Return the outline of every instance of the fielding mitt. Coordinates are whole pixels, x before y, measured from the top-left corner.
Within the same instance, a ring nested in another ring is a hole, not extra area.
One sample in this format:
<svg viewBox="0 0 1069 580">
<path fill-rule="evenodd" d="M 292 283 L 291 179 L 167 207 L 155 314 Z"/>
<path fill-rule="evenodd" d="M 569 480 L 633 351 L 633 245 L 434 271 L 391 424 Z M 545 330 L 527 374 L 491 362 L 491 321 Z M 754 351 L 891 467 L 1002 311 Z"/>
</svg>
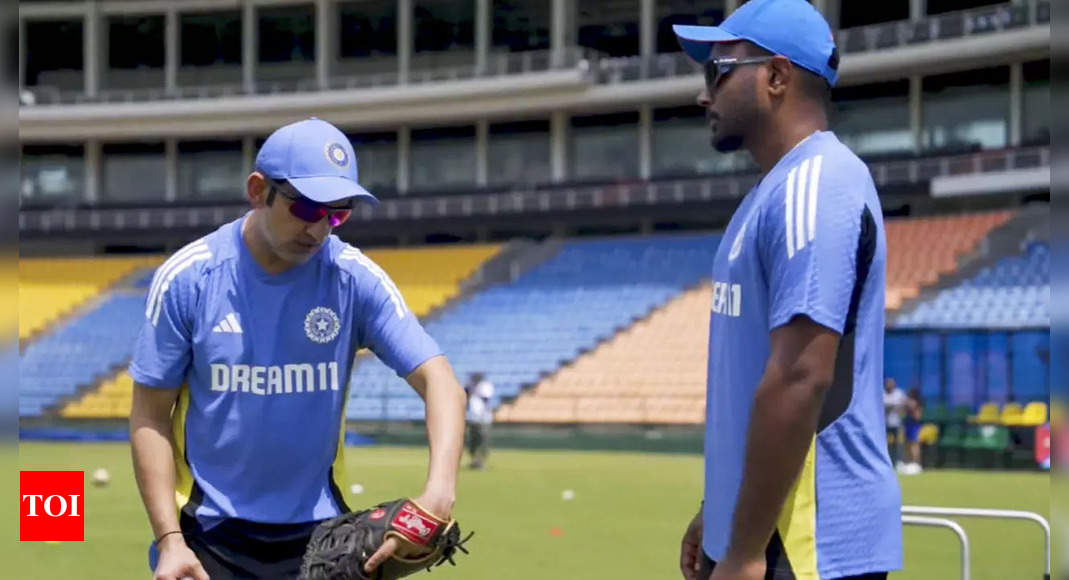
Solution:
<svg viewBox="0 0 1069 580">
<path fill-rule="evenodd" d="M 459 528 L 455 520 L 446 521 L 437 517 L 409 499 L 399 499 L 377 505 L 371 509 L 344 514 L 320 524 L 314 531 L 303 558 L 299 580 L 390 580 L 407 576 L 424 569 L 428 570 L 446 561 L 455 566 L 453 556 L 457 550 L 468 553 L 463 545 L 473 534 L 461 540 Z M 400 544 L 394 555 L 382 562 L 371 575 L 364 571 L 364 564 L 389 537 L 396 537 Z"/>
</svg>

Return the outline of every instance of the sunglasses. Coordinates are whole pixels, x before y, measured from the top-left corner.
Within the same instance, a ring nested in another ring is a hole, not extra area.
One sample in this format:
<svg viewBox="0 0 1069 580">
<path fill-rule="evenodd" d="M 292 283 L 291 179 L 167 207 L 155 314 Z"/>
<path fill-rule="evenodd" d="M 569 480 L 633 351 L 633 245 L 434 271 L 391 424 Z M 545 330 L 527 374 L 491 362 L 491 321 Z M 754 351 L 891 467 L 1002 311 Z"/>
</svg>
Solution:
<svg viewBox="0 0 1069 580">
<path fill-rule="evenodd" d="M 706 85 L 710 89 L 715 89 L 720 82 L 738 66 L 757 64 L 762 64 L 773 60 L 775 56 L 762 56 L 745 58 L 726 57 L 710 59 L 704 62 L 704 73 Z"/>
<path fill-rule="evenodd" d="M 301 195 L 287 191 L 279 182 L 269 181 L 272 193 L 277 193 L 291 202 L 289 206 L 289 212 L 295 217 L 309 223 L 317 223 L 326 217 L 332 227 L 337 227 L 343 224 L 350 218 L 352 211 L 351 203 L 349 207 L 338 207 L 330 206 L 313 201 Z"/>
</svg>

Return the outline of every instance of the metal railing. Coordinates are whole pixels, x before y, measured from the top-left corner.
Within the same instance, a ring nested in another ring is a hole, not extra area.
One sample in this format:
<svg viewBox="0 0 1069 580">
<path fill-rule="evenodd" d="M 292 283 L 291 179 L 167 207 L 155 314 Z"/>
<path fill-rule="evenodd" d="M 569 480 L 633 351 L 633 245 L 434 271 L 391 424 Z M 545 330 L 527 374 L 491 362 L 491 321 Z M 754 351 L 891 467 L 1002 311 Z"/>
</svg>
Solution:
<svg viewBox="0 0 1069 580">
<path fill-rule="evenodd" d="M 951 517 L 960 517 L 1029 521 L 1038 524 L 1043 532 L 1044 546 L 1044 578 L 1049 580 L 1051 571 L 1050 565 L 1051 545 L 1051 531 L 1049 523 L 1045 518 L 1038 514 L 1026 511 L 977 508 L 965 508 L 918 506 L 902 506 L 902 520 L 904 524 L 948 527 L 957 533 L 962 547 L 962 580 L 969 580 L 969 545 L 967 535 L 957 522 L 944 518 Z"/>
<path fill-rule="evenodd" d="M 1050 0 L 1020 0 L 1006 4 L 982 7 L 930 16 L 920 19 L 877 24 L 840 30 L 836 35 L 838 45 L 843 54 L 882 50 L 912 44 L 984 34 L 1050 23 Z"/>
<path fill-rule="evenodd" d="M 547 189 L 518 189 L 513 191 L 410 197 L 403 196 L 383 198 L 377 210 L 363 205 L 353 215 L 352 222 L 500 216 L 609 208 L 645 207 L 694 203 L 731 202 L 742 197 L 759 179 L 755 173 L 649 181 L 639 181 L 594 185 L 562 185 Z M 248 209 L 243 204 L 209 206 L 167 206 L 123 208 L 23 208 L 18 215 L 20 232 L 39 233 L 71 231 L 130 230 L 181 227 L 202 228 L 213 227 L 240 216 Z M 1004 169 L 1049 165 L 1050 147 L 1031 147 L 939 157 L 869 162 L 869 166 L 877 186 L 923 183 L 932 177 L 966 169 L 980 173 Z"/>
<path fill-rule="evenodd" d="M 966 36 L 984 34 L 1050 23 L 1050 0 L 1022 0 L 1017 2 L 941 14 L 919 19 L 876 24 L 839 30 L 836 34 L 836 41 L 842 53 L 857 53 L 889 49 L 897 47 Z M 609 57 L 600 55 L 595 58 L 591 67 L 598 83 L 615 83 L 649 79 L 667 78 L 696 74 L 700 69 L 681 52 L 657 54 L 649 56 Z"/>
<path fill-rule="evenodd" d="M 170 100 L 211 99 L 236 96 L 307 93 L 325 90 L 343 90 L 398 86 L 403 81 L 400 71 L 330 76 L 326 87 L 321 87 L 315 75 L 315 63 L 309 63 L 303 71 L 291 72 L 292 78 L 256 81 L 249 92 L 242 82 L 175 87 L 172 91 L 162 87 L 103 89 L 92 98 L 83 91 L 68 91 L 49 86 L 28 87 L 24 89 L 23 105 L 39 106 L 92 103 L 125 103 Z M 593 58 L 594 52 L 580 47 L 567 47 L 555 61 L 552 51 L 546 50 L 490 54 L 484 66 L 476 65 L 473 53 L 471 63 L 440 66 L 419 66 L 419 60 L 408 72 L 406 84 L 414 84 L 491 78 L 586 67 L 587 58 Z"/>
</svg>

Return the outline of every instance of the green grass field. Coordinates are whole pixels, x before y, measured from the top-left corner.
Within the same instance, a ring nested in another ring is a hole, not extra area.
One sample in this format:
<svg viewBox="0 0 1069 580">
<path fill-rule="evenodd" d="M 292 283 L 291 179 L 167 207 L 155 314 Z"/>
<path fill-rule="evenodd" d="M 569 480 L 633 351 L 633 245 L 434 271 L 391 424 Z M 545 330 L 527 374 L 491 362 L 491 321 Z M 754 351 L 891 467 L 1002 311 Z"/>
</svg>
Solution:
<svg viewBox="0 0 1069 580">
<path fill-rule="evenodd" d="M 456 568 L 440 567 L 427 577 L 438 579 L 676 579 L 679 539 L 700 498 L 701 458 L 694 455 L 645 454 L 614 452 L 517 451 L 499 450 L 492 454 L 488 471 L 462 473 L 456 514 L 463 528 L 477 532 L 469 544 L 472 551 Z M 19 468 L 55 470 L 108 468 L 113 483 L 100 489 L 86 484 L 86 541 L 81 543 L 21 543 L 1 553 L 13 579 L 78 578 L 82 580 L 150 578 L 145 552 L 151 535 L 136 488 L 126 444 L 68 444 L 22 443 L 19 448 Z M 936 471 L 902 478 L 904 500 L 907 504 L 1004 508 L 1049 513 L 1049 488 L 1047 475 L 1034 473 Z M 973 544 L 973 579 L 1038 579 L 1042 574 L 1042 544 L 1039 529 L 1031 524 L 962 520 Z M 347 463 L 350 481 L 364 486 L 362 495 L 350 495 L 354 507 L 419 492 L 425 475 L 426 450 L 420 448 L 348 448 Z M 948 530 L 906 528 L 906 570 L 892 577 L 913 580 L 958 578 L 958 542 Z M 564 489 L 574 490 L 574 500 L 561 500 Z"/>
</svg>

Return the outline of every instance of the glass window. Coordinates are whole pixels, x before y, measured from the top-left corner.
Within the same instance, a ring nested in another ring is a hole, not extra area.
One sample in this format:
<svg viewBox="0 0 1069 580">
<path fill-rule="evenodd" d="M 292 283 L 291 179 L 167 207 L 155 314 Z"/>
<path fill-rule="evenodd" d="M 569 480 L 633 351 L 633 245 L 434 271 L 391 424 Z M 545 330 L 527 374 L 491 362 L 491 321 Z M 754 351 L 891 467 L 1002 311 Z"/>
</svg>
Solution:
<svg viewBox="0 0 1069 580">
<path fill-rule="evenodd" d="M 475 2 L 471 0 L 413 0 L 413 28 L 414 52 L 474 51 L 474 38 Z"/>
<path fill-rule="evenodd" d="M 1045 60 L 1026 63 L 1023 68 L 1024 76 L 1023 100 L 1024 112 L 1023 117 L 1022 144 L 1050 144 L 1050 60 Z"/>
<path fill-rule="evenodd" d="M 914 147 L 910 124 L 909 99 L 909 82 L 905 80 L 837 88 L 833 91 L 833 103 L 831 109 L 830 127 L 844 143 L 859 155 L 870 155 L 913 152 Z"/>
<path fill-rule="evenodd" d="M 178 148 L 178 171 L 177 194 L 179 199 L 215 201 L 236 200 L 244 199 L 245 195 L 242 145 L 241 141 L 209 141 L 205 142 L 180 142 Z"/>
<path fill-rule="evenodd" d="M 492 47 L 500 49 L 504 49 L 511 52 L 541 50 L 548 50 L 551 46 L 550 32 L 551 4 L 542 0 L 493 0 L 492 9 Z"/>
<path fill-rule="evenodd" d="M 955 149 L 1000 148 L 1007 146 L 1009 105 L 1008 66 L 953 74 L 931 76 L 924 79 L 922 144 L 927 149 Z"/>
<path fill-rule="evenodd" d="M 164 84 L 165 39 L 164 34 L 165 18 L 161 16 L 121 16 L 108 18 L 108 44 L 107 61 L 110 67 L 102 77 L 101 85 L 107 89 L 139 89 L 162 88 Z"/>
<path fill-rule="evenodd" d="M 398 151 L 397 136 L 395 132 L 388 133 L 362 134 L 351 137 L 356 152 L 360 184 L 377 196 L 382 195 L 389 195 L 396 191 L 398 159 Z"/>
<path fill-rule="evenodd" d="M 84 147 L 80 146 L 27 146 L 22 147 L 21 166 L 21 201 L 27 205 L 40 205 L 75 204 L 84 200 L 85 176 Z"/>
<path fill-rule="evenodd" d="M 339 5 L 340 16 L 339 55 L 342 58 L 355 58 L 382 55 L 397 55 L 397 4 L 392 0 L 365 0 L 358 2 L 345 2 Z"/>
<path fill-rule="evenodd" d="M 531 121 L 529 122 L 505 123 L 491 125 L 489 129 L 488 142 L 487 177 L 488 186 L 527 185 L 552 181 L 552 173 L 550 159 L 550 129 L 548 121 Z"/>
<path fill-rule="evenodd" d="M 703 110 L 697 106 L 655 109 L 653 122 L 652 157 L 652 177 L 659 178 L 691 176 L 734 172 L 747 167 L 748 156 L 745 152 L 719 153 L 711 145 L 711 133 Z"/>
<path fill-rule="evenodd" d="M 849 28 L 905 20 L 910 20 L 910 0 L 882 0 L 878 2 L 857 2 L 845 1 L 841 2 L 839 28 Z"/>
<path fill-rule="evenodd" d="M 640 0 L 616 0 L 609 2 L 602 0 L 575 0 L 579 3 L 576 16 L 579 46 L 590 48 L 610 56 L 633 56 L 639 54 L 639 30 Z"/>
<path fill-rule="evenodd" d="M 474 183 L 475 171 L 475 126 L 455 127 L 415 130 L 411 132 L 410 190 L 429 190 L 470 185 Z"/>
<path fill-rule="evenodd" d="M 84 86 L 83 61 L 83 21 L 77 20 L 35 21 L 25 22 L 26 47 L 25 80 L 26 86 L 50 86 L 69 91 L 82 91 Z"/>
<path fill-rule="evenodd" d="M 102 146 L 103 160 L 103 173 L 99 198 L 103 202 L 144 202 L 161 201 L 165 199 L 166 162 L 163 143 L 157 144 L 106 144 Z"/>
<path fill-rule="evenodd" d="M 572 178 L 578 180 L 609 180 L 634 178 L 638 176 L 638 112 L 578 117 L 572 118 L 570 155 L 572 160 Z"/>
<path fill-rule="evenodd" d="M 259 62 L 268 63 L 291 62 L 315 62 L 314 4 L 303 5 L 275 7 L 262 7 L 257 10 L 259 31 Z"/>
<path fill-rule="evenodd" d="M 242 14 L 237 11 L 218 12 L 180 14 L 181 24 L 181 51 L 180 66 L 191 66 L 202 67 L 221 64 L 230 65 L 242 65 Z"/>
<path fill-rule="evenodd" d="M 657 0 L 655 17 L 657 27 L 656 48 L 656 53 L 673 53 L 682 51 L 671 25 L 678 24 L 715 26 L 724 20 L 724 1 L 680 0 Z"/>
<path fill-rule="evenodd" d="M 926 0 L 927 14 L 932 15 L 956 11 L 966 10 L 978 7 L 1005 3 L 1005 0 Z"/>
<path fill-rule="evenodd" d="M 111 68 L 118 69 L 163 68 L 165 59 L 164 16 L 108 16 L 108 61 Z"/>
</svg>

